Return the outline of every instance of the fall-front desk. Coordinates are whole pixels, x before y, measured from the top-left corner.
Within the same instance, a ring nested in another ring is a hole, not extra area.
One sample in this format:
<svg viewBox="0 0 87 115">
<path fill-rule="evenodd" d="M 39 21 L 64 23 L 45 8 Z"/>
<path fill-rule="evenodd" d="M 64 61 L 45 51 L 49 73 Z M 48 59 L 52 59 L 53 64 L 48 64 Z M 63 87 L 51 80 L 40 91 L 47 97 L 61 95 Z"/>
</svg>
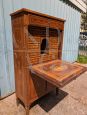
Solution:
<svg viewBox="0 0 87 115">
<path fill-rule="evenodd" d="M 74 79 L 82 73 L 86 71 L 86 68 L 75 64 L 71 64 L 67 62 L 61 61 L 62 53 L 63 36 L 64 26 L 65 20 L 61 19 L 51 16 L 26 9 L 22 9 L 11 14 L 12 24 L 14 53 L 14 62 L 15 76 L 15 80 L 16 94 L 17 104 L 21 101 L 25 105 L 26 111 L 26 115 L 30 114 L 29 113 L 29 108 L 32 103 L 39 98 L 56 89 L 56 93 L 58 93 L 58 87 L 62 87 Z"/>
<path fill-rule="evenodd" d="M 72 80 L 74 79 L 82 73 L 86 71 L 86 68 L 82 66 L 80 66 L 76 64 L 72 64 L 64 61 L 58 60 L 53 60 L 55 61 L 46 62 L 48 63 L 39 64 L 32 66 L 32 70 L 31 68 L 32 73 L 33 73 L 46 80 L 52 84 L 58 87 L 62 87 L 68 83 Z"/>
</svg>

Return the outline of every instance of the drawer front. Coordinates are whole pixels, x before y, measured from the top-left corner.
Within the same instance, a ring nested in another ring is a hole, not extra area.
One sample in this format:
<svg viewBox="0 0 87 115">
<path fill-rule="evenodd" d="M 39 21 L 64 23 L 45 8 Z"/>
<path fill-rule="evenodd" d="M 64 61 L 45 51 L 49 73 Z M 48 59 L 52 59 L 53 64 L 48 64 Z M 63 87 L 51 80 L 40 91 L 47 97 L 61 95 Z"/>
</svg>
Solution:
<svg viewBox="0 0 87 115">
<path fill-rule="evenodd" d="M 49 26 L 49 22 L 48 19 L 40 16 L 33 15 L 29 15 L 30 23 L 32 25 L 47 26 Z"/>
<path fill-rule="evenodd" d="M 58 20 L 58 29 L 60 30 L 64 30 L 64 22 L 59 22 Z"/>
<path fill-rule="evenodd" d="M 54 20 L 56 21 L 53 20 L 50 20 L 50 28 L 53 28 L 58 29 L 58 21 Z"/>
<path fill-rule="evenodd" d="M 64 23 L 60 21 L 54 20 L 50 20 L 50 25 L 49 23 L 50 27 L 50 28 L 59 29 L 60 30 L 64 30 Z"/>
</svg>

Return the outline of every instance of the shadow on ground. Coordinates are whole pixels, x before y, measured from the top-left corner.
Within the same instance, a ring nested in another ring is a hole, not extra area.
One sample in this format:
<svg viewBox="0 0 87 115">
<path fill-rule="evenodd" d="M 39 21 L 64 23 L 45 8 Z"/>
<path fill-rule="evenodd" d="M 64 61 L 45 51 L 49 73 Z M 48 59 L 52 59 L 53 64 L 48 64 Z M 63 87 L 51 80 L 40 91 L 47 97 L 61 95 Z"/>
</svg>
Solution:
<svg viewBox="0 0 87 115">
<path fill-rule="evenodd" d="M 54 90 L 53 92 L 52 92 L 44 96 L 32 104 L 32 106 L 35 106 L 38 102 L 38 104 L 44 111 L 49 112 L 55 105 L 56 107 L 56 103 L 57 104 L 65 98 L 68 94 L 68 93 L 62 90 L 59 90 L 59 94 L 57 96 Z"/>
</svg>

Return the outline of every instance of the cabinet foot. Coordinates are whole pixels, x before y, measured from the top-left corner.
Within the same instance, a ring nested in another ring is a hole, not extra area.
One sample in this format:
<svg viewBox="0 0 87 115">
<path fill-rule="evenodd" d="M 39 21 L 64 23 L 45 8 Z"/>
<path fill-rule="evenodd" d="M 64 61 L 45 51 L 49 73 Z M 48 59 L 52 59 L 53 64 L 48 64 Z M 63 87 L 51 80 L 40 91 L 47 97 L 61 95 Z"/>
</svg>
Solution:
<svg viewBox="0 0 87 115">
<path fill-rule="evenodd" d="M 27 106 L 25 107 L 26 115 L 29 115 L 29 111 L 30 107 L 29 109 L 30 106 Z"/>
<path fill-rule="evenodd" d="M 18 107 L 20 103 L 20 102 L 18 98 L 16 98 L 16 103 Z"/>
</svg>

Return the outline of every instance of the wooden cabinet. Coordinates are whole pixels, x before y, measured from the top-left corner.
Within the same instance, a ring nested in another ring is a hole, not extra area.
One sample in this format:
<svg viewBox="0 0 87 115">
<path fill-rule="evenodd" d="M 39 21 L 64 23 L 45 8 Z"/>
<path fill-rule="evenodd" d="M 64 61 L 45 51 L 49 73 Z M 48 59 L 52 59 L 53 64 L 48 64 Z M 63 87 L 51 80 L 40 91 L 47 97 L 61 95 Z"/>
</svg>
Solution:
<svg viewBox="0 0 87 115">
<path fill-rule="evenodd" d="M 14 49 L 14 62 L 15 74 L 15 78 L 16 96 L 17 100 L 21 100 L 24 104 L 26 109 L 26 115 L 28 115 L 29 111 L 28 109 L 33 102 L 42 96 L 57 88 L 61 83 L 59 82 L 59 78 L 55 77 L 57 76 L 57 71 L 56 74 L 55 74 L 50 71 L 48 71 L 48 73 L 42 70 L 43 66 L 40 67 L 42 68 L 39 68 L 33 65 L 41 64 L 45 62 L 48 63 L 48 61 L 56 60 L 62 57 L 62 50 L 63 38 L 64 22 L 65 20 L 39 13 L 30 10 L 24 9 L 22 9 L 18 11 L 11 14 L 12 25 Z M 66 79 L 63 80 L 66 81 Z M 50 75 L 51 72 L 51 77 Z"/>
</svg>

